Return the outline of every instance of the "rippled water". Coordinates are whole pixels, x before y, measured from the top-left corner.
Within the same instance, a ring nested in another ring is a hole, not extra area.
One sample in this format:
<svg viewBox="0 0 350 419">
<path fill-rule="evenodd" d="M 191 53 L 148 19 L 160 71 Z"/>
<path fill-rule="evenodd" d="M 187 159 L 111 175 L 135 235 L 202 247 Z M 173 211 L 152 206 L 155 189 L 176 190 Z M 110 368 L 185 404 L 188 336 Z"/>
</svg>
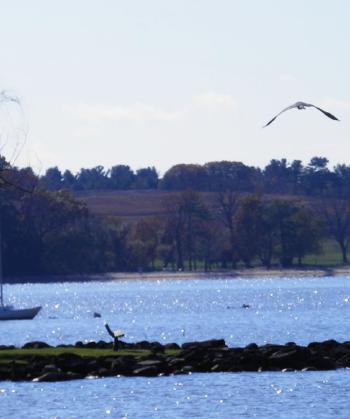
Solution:
<svg viewBox="0 0 350 419">
<path fill-rule="evenodd" d="M 113 328 L 123 329 L 126 333 L 125 340 L 136 341 L 145 339 L 179 343 L 199 339 L 224 338 L 230 346 L 239 346 L 254 342 L 260 344 L 265 342 L 282 343 L 293 341 L 301 344 L 333 338 L 341 341 L 350 340 L 348 320 L 350 313 L 350 279 L 345 277 L 333 278 L 263 279 L 133 281 L 23 285 L 9 285 L 4 288 L 7 301 L 19 307 L 42 305 L 43 309 L 33 321 L 0 322 L 0 344 L 20 345 L 31 340 L 43 340 L 51 344 L 73 343 L 79 340 L 109 340 L 102 322 L 106 319 Z M 0 418 L 6 418 L 89 418 L 112 417 L 149 418 L 216 417 L 225 418 L 238 417 L 295 418 L 350 417 L 347 399 L 350 388 L 350 370 L 339 370 L 330 372 L 284 373 L 195 374 L 188 376 L 161 377 L 152 379 L 124 377 L 54 383 L 0 383 Z M 93 318 L 93 312 L 101 313 L 102 318 Z M 251 308 L 243 309 L 242 304 L 249 304 Z"/>
</svg>

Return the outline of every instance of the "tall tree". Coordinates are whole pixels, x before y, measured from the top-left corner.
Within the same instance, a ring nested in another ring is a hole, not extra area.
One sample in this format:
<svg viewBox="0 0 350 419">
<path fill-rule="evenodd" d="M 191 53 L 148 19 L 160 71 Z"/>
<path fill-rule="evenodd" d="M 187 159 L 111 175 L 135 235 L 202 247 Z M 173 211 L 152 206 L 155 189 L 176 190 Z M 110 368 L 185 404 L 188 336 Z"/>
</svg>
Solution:
<svg viewBox="0 0 350 419">
<path fill-rule="evenodd" d="M 162 239 L 162 243 L 168 247 L 168 257 L 172 254 L 176 261 L 177 270 L 184 270 L 184 215 L 182 207 L 179 196 L 172 195 L 167 198 L 163 200 L 163 206 L 166 214 L 164 234 Z"/>
<path fill-rule="evenodd" d="M 207 189 L 207 174 L 206 170 L 202 166 L 193 164 L 179 164 L 170 168 L 164 175 L 161 184 L 162 189 L 169 190 L 182 191 L 187 189 L 191 189 L 197 191 L 202 191 Z"/>
<path fill-rule="evenodd" d="M 148 167 L 146 168 L 142 168 L 136 171 L 136 174 L 134 180 L 134 185 L 133 185 L 135 189 L 156 189 L 158 185 L 158 174 L 155 168 L 153 167 Z"/>
<path fill-rule="evenodd" d="M 232 267 L 235 268 L 238 260 L 237 247 L 237 243 L 235 231 L 235 227 L 234 218 L 239 206 L 238 204 L 239 200 L 239 196 L 237 192 L 233 191 L 232 189 L 228 189 L 228 190 L 218 193 L 217 198 L 216 206 L 215 206 L 217 217 L 219 221 L 227 229 L 229 237 L 230 259 L 231 259 Z"/>
<path fill-rule="evenodd" d="M 204 167 L 207 172 L 208 183 L 207 190 L 216 191 L 222 191 L 229 190 L 250 192 L 254 191 L 257 186 L 260 182 L 261 173 L 260 170 L 253 167 L 249 167 L 240 162 L 222 161 L 205 163 Z"/>
<path fill-rule="evenodd" d="M 50 168 L 46 170 L 45 175 L 40 178 L 40 184 L 45 188 L 52 191 L 59 190 L 63 187 L 63 180 L 61 171 L 59 170 L 57 166 Z"/>
<path fill-rule="evenodd" d="M 305 168 L 303 178 L 303 186 L 305 191 L 307 195 L 320 195 L 324 193 L 329 189 L 333 189 L 333 183 L 336 182 L 336 177 L 333 172 L 330 171 L 327 166 L 328 164 L 328 159 L 323 157 L 313 157 L 307 167 Z"/>
<path fill-rule="evenodd" d="M 24 196 L 21 207 L 22 227 L 22 238 L 21 242 L 26 244 L 21 259 L 23 266 L 32 273 L 38 273 L 46 271 L 51 259 L 54 255 L 53 244 L 57 241 L 59 236 L 76 225 L 83 218 L 87 216 L 87 210 L 86 205 L 72 197 L 67 191 L 49 192 L 43 190 L 39 190 L 29 196 Z M 66 247 L 65 252 L 70 252 L 70 248 Z"/>
<path fill-rule="evenodd" d="M 265 191 L 269 193 L 286 193 L 288 190 L 288 183 L 290 175 L 288 164 L 286 159 L 277 160 L 273 158 L 265 168 L 263 172 Z"/>
<path fill-rule="evenodd" d="M 157 256 L 157 252 L 162 233 L 162 224 L 160 220 L 156 218 L 145 218 L 140 220 L 134 225 L 131 237 L 131 242 L 130 244 L 134 260 L 133 264 L 138 268 L 147 268 L 150 266 L 153 270 L 155 267 L 155 263 Z"/>
<path fill-rule="evenodd" d="M 315 220 L 310 221 L 310 213 L 306 208 L 288 200 L 275 199 L 268 204 L 266 209 L 269 215 L 269 219 L 273 221 L 273 226 L 277 240 L 275 251 L 276 255 L 279 259 L 282 266 L 287 267 L 292 266 L 294 258 L 298 258 L 299 263 L 307 253 L 313 253 L 317 251 L 319 247 L 320 232 L 319 223 Z"/>
<path fill-rule="evenodd" d="M 63 188 L 70 189 L 75 189 L 76 187 L 76 178 L 70 170 L 65 170 L 62 176 L 62 183 Z"/>
<path fill-rule="evenodd" d="M 177 269 L 184 269 L 184 261 L 186 256 L 191 271 L 195 266 L 196 252 L 200 235 L 203 228 L 203 222 L 207 221 L 209 217 L 209 213 L 202 201 L 199 194 L 191 190 L 187 190 L 165 200 L 164 205 L 168 214 L 165 229 L 165 239 L 168 244 L 173 243 L 177 258 Z"/>
<path fill-rule="evenodd" d="M 258 255 L 259 245 L 261 243 L 262 229 L 262 222 L 263 206 L 259 195 L 252 195 L 244 197 L 240 200 L 239 207 L 234 217 L 235 230 L 236 236 L 237 248 L 239 256 L 243 261 L 246 267 L 251 267 L 251 261 Z"/>
<path fill-rule="evenodd" d="M 109 184 L 109 179 L 107 176 L 107 172 L 105 171 L 103 166 L 100 165 L 90 169 L 86 169 L 82 168 L 79 172 L 76 177 L 76 188 L 82 190 L 93 190 L 104 189 L 108 188 Z"/>
<path fill-rule="evenodd" d="M 118 190 L 126 190 L 131 188 L 134 182 L 135 176 L 133 172 L 128 165 L 114 165 L 109 172 L 111 188 Z"/>
<path fill-rule="evenodd" d="M 342 260 L 344 264 L 348 264 L 348 253 L 350 242 L 350 196 L 347 191 L 335 198 L 322 199 L 319 203 L 318 208 L 318 212 L 323 220 L 328 233 L 336 242 L 341 250 Z"/>
<path fill-rule="evenodd" d="M 180 205 L 182 209 L 184 217 L 185 239 L 186 252 L 189 265 L 189 270 L 193 269 L 196 259 L 196 254 L 198 243 L 198 239 L 203 230 L 203 222 L 209 220 L 209 213 L 202 200 L 199 194 L 191 190 L 187 190 L 180 194 Z"/>
</svg>

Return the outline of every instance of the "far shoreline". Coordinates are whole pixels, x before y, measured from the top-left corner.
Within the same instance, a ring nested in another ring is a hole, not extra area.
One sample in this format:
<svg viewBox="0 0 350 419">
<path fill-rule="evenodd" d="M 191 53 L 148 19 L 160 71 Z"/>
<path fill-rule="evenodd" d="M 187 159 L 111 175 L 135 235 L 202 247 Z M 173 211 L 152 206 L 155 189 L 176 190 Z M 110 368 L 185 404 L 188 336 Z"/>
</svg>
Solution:
<svg viewBox="0 0 350 419">
<path fill-rule="evenodd" d="M 271 269 L 261 268 L 245 268 L 234 270 L 196 271 L 171 271 L 133 272 L 113 272 L 94 274 L 47 275 L 12 277 L 4 278 L 4 283 L 8 284 L 29 283 L 44 283 L 67 282 L 86 282 L 99 281 L 103 282 L 112 281 L 151 280 L 181 280 L 204 279 L 252 279 L 263 278 L 267 279 L 288 278 L 297 278 L 308 277 L 312 278 L 329 277 L 350 276 L 350 265 L 343 267 L 325 267 L 297 268 L 275 268 Z"/>
</svg>

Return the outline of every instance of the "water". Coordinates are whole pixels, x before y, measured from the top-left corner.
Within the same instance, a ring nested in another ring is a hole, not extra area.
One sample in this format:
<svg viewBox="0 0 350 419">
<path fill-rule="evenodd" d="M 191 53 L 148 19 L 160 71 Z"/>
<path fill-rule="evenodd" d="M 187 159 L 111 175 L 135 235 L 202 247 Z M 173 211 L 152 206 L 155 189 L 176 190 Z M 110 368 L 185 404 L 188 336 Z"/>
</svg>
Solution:
<svg viewBox="0 0 350 419">
<path fill-rule="evenodd" d="M 14 344 L 18 346 L 32 340 L 43 340 L 52 344 L 94 340 L 109 340 L 103 324 L 106 319 L 114 329 L 124 329 L 126 341 L 153 340 L 164 342 L 179 342 L 223 337 L 230 346 L 242 346 L 254 342 L 260 344 L 268 342 L 281 343 L 292 341 L 303 344 L 332 338 L 341 341 L 350 340 L 348 322 L 350 311 L 350 277 L 333 278 L 176 280 L 158 281 L 133 281 L 23 285 L 5 286 L 5 298 L 17 307 L 42 305 L 43 309 L 33 321 L 0 322 L 0 344 Z M 206 418 L 210 417 L 307 418 L 350 417 L 350 408 L 346 402 L 350 387 L 350 370 L 339 370 L 327 372 L 208 374 L 197 374 L 149 379 L 124 377 L 54 383 L 22 383 L 0 382 L 0 418 L 105 418 Z M 102 318 L 93 318 L 93 312 L 99 312 Z M 243 309 L 242 304 L 249 304 L 251 308 Z"/>
<path fill-rule="evenodd" d="M 156 418 L 274 418 L 349 418 L 350 412 L 347 401 L 350 388 L 348 374 L 338 371 L 331 372 L 287 373 L 195 374 L 188 376 L 161 377 L 153 379 L 141 378 L 112 378 L 96 380 L 83 380 L 55 383 L 0 383 L 0 409 L 2 418 L 109 418 L 133 418 L 137 419 Z"/>
</svg>

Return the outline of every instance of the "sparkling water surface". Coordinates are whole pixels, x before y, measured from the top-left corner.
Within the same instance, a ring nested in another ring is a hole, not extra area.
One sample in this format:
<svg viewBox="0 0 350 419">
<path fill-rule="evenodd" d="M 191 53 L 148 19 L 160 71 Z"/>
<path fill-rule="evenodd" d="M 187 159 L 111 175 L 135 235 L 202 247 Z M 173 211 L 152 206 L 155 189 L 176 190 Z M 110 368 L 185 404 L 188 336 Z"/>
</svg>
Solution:
<svg viewBox="0 0 350 419">
<path fill-rule="evenodd" d="M 74 343 L 79 340 L 110 340 L 104 328 L 104 320 L 108 321 L 113 329 L 124 329 L 126 341 L 155 340 L 163 343 L 222 338 L 231 346 L 242 346 L 254 342 L 261 344 L 266 342 L 281 343 L 292 341 L 301 344 L 330 339 L 341 341 L 350 340 L 349 320 L 350 310 L 350 277 L 331 278 L 281 278 L 173 280 L 146 280 L 102 282 L 6 285 L 4 291 L 7 302 L 18 307 L 43 306 L 42 311 L 32 321 L 18 321 L 0 322 L 0 344 L 13 344 L 17 346 L 32 340 L 42 340 L 54 345 L 61 343 Z M 223 373 L 162 377 L 152 379 L 123 377 L 53 383 L 23 383 L 0 382 L 0 418 L 98 418 L 103 417 L 124 418 L 185 418 L 214 417 L 303 418 L 350 417 L 350 404 L 347 400 L 350 388 L 350 370 L 344 369 L 330 372 L 284 373 Z M 94 318 L 94 312 L 100 313 L 102 318 Z M 242 308 L 242 304 L 248 304 L 250 308 Z"/>
</svg>

